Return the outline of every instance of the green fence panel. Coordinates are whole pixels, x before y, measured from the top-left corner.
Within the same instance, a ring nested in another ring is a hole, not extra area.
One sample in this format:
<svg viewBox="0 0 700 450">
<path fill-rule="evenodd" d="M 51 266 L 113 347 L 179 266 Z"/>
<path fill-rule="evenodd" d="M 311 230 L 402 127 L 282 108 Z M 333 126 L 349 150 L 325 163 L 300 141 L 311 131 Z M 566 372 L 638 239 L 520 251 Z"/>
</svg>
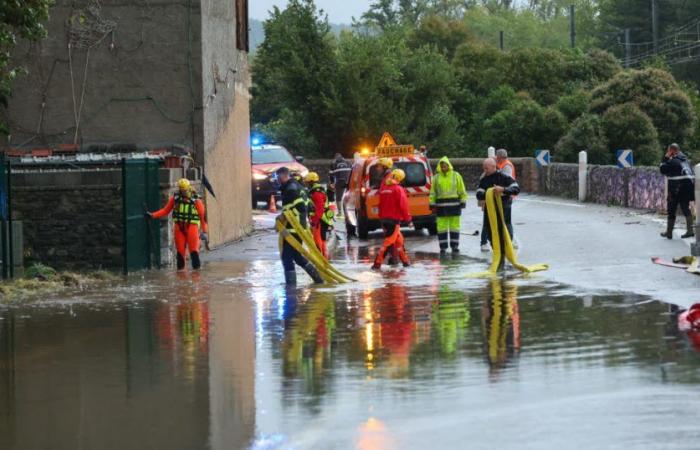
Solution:
<svg viewBox="0 0 700 450">
<path fill-rule="evenodd" d="M 126 273 L 160 266 L 160 228 L 158 222 L 148 220 L 145 216 L 145 211 L 154 211 L 158 209 L 160 200 L 159 179 L 159 161 L 148 159 L 123 159 L 122 164 L 122 181 L 124 236 L 124 272 Z"/>
</svg>

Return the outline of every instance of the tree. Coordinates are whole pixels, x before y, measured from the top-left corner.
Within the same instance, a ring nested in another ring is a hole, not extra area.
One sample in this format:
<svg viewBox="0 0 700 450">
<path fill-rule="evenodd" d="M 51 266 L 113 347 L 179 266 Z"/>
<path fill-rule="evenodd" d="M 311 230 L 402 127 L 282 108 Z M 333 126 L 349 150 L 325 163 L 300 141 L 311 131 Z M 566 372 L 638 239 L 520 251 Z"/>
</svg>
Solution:
<svg viewBox="0 0 700 450">
<path fill-rule="evenodd" d="M 659 144 L 657 132 L 650 118 L 634 103 L 626 103 L 610 107 L 602 116 L 602 126 L 608 141 L 611 152 L 609 162 L 613 161 L 613 151 L 620 149 L 632 149 L 635 153 L 635 158 L 640 165 L 656 165 L 661 157 L 661 150 Z"/>
<path fill-rule="evenodd" d="M 257 124 L 269 124 L 283 116 L 282 110 L 288 118 L 293 113 L 295 124 L 285 121 L 287 131 L 283 134 L 287 136 L 304 136 L 303 139 L 293 142 L 284 142 L 297 150 L 303 150 L 308 153 L 317 154 L 322 149 L 334 144 L 334 119 L 328 113 L 328 106 L 333 100 L 335 93 L 333 80 L 336 74 L 336 62 L 327 17 L 321 17 L 312 0 L 290 0 L 286 9 L 274 8 L 269 19 L 264 22 L 265 39 L 259 48 L 253 63 L 252 109 L 253 121 Z M 306 137 L 302 131 L 290 133 L 288 127 L 295 125 L 310 135 Z M 297 147 L 303 145 L 312 147 Z"/>
<path fill-rule="evenodd" d="M 611 154 L 608 141 L 604 131 L 602 121 L 600 117 L 594 114 L 587 113 L 582 115 L 574 121 L 567 133 L 556 143 L 555 150 L 562 160 L 572 162 L 577 160 L 578 152 L 586 150 L 588 156 L 588 161 L 593 164 L 610 164 Z"/>
<path fill-rule="evenodd" d="M 642 70 L 632 70 L 619 73 L 609 81 L 599 86 L 592 92 L 591 111 L 598 114 L 603 114 L 611 107 L 627 103 L 631 103 L 635 105 L 651 119 L 658 134 L 658 139 L 665 144 L 673 142 L 677 142 L 682 145 L 693 135 L 696 118 L 694 110 L 689 98 L 682 90 L 671 74 L 658 69 L 651 68 Z"/>
<path fill-rule="evenodd" d="M 20 38 L 35 41 L 42 39 L 47 33 L 42 23 L 49 17 L 49 9 L 52 4 L 52 0 L 26 0 L 22 1 L 2 1 L 0 9 L 0 105 L 6 108 L 11 94 L 11 83 L 23 70 L 22 68 L 12 67 L 10 60 L 10 53 Z M 8 134 L 7 125 L 0 121 L 0 134 Z"/>
</svg>

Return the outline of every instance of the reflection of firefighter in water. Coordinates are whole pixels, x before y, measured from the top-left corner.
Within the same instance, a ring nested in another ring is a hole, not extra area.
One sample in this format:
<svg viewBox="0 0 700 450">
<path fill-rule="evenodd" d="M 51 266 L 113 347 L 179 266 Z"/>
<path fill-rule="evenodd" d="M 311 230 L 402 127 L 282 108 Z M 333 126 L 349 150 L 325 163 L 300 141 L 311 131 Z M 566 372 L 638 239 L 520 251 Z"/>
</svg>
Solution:
<svg viewBox="0 0 700 450">
<path fill-rule="evenodd" d="M 482 309 L 482 331 L 487 358 L 493 374 L 495 374 L 506 365 L 507 359 L 517 353 L 520 348 L 520 319 L 517 298 L 517 285 L 495 279 L 491 281 L 492 297 L 489 302 L 484 302 Z"/>
<path fill-rule="evenodd" d="M 335 328 L 335 318 L 334 303 L 331 294 L 324 292 L 314 292 L 306 302 L 297 307 L 293 316 L 284 321 L 287 323 L 283 345 L 284 365 L 284 375 L 289 376 L 295 376 L 301 373 L 311 381 L 321 377 L 324 368 L 330 363 L 332 334 Z M 291 290 L 287 290 L 287 300 L 297 295 Z M 296 305 L 296 297 L 294 301 Z"/>
<path fill-rule="evenodd" d="M 383 349 L 389 353 L 389 367 L 390 375 L 399 377 L 407 374 L 410 363 L 410 356 L 414 323 L 410 302 L 408 298 L 405 285 L 392 283 L 385 287 L 373 292 L 373 304 L 379 314 L 379 341 Z"/>
<path fill-rule="evenodd" d="M 433 305 L 432 321 L 437 328 L 441 350 L 444 355 L 453 355 L 460 343 L 464 341 L 465 337 L 465 333 L 470 321 L 469 302 L 467 295 L 459 291 L 453 291 L 443 285 L 437 293 L 438 300 Z"/>
<path fill-rule="evenodd" d="M 191 375 L 195 375 L 196 355 L 208 352 L 209 324 L 209 285 L 201 282 L 199 273 L 193 274 L 191 278 L 179 273 L 178 278 L 179 284 L 177 288 L 177 295 L 175 301 L 161 304 L 157 312 L 157 320 L 158 334 L 162 345 L 175 353 L 179 347 L 182 353 L 182 364 L 185 371 Z"/>
</svg>

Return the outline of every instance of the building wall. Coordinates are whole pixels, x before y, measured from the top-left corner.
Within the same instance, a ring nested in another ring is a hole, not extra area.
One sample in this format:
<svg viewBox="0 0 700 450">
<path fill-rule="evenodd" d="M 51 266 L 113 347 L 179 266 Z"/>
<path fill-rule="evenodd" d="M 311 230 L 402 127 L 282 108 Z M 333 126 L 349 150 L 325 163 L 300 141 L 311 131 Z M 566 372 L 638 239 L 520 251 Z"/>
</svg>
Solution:
<svg viewBox="0 0 700 450">
<path fill-rule="evenodd" d="M 227 0 L 202 0 L 202 72 L 203 124 L 204 151 L 202 155 L 205 174 L 214 188 L 216 198 L 207 193 L 206 199 L 210 229 L 210 242 L 213 247 L 241 237 L 251 229 L 251 193 L 249 95 L 250 78 L 246 53 L 236 49 L 236 30 L 235 2 Z"/>
<path fill-rule="evenodd" d="M 194 148 L 201 145 L 201 116 L 197 109 L 201 102 L 200 29 L 199 0 L 143 2 L 122 2 L 114 0 L 102 0 L 95 16 L 87 10 L 88 0 L 57 0 L 48 23 L 48 38 L 36 44 L 22 43 L 13 56 L 15 61 L 27 68 L 28 74 L 17 79 L 7 113 L 11 128 L 11 147 L 35 138 L 27 144 L 33 147 L 47 144 L 72 143 L 75 130 L 75 114 L 80 113 L 79 144 L 134 144 L 148 146 L 178 144 Z M 69 38 L 69 30 L 77 30 L 80 16 L 86 28 L 108 30 L 114 28 L 114 33 L 98 34 L 91 40 Z M 91 49 L 81 48 L 83 42 L 95 44 Z M 80 111 L 81 96 L 83 105 Z"/>
</svg>

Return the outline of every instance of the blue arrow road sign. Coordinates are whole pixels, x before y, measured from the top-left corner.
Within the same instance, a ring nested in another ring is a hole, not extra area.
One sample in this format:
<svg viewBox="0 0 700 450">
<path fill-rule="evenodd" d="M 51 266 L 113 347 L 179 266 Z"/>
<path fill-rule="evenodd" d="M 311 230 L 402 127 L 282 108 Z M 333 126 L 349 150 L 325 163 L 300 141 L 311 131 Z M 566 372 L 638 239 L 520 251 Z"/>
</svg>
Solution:
<svg viewBox="0 0 700 450">
<path fill-rule="evenodd" d="M 628 149 L 627 149 L 625 150 L 617 150 L 616 154 L 617 162 L 617 166 L 620 168 L 626 168 L 634 166 L 633 151 Z"/>
<path fill-rule="evenodd" d="M 538 166 L 548 166 L 550 163 L 550 154 L 549 150 L 536 150 L 535 152 L 535 156 L 536 162 Z"/>
</svg>

